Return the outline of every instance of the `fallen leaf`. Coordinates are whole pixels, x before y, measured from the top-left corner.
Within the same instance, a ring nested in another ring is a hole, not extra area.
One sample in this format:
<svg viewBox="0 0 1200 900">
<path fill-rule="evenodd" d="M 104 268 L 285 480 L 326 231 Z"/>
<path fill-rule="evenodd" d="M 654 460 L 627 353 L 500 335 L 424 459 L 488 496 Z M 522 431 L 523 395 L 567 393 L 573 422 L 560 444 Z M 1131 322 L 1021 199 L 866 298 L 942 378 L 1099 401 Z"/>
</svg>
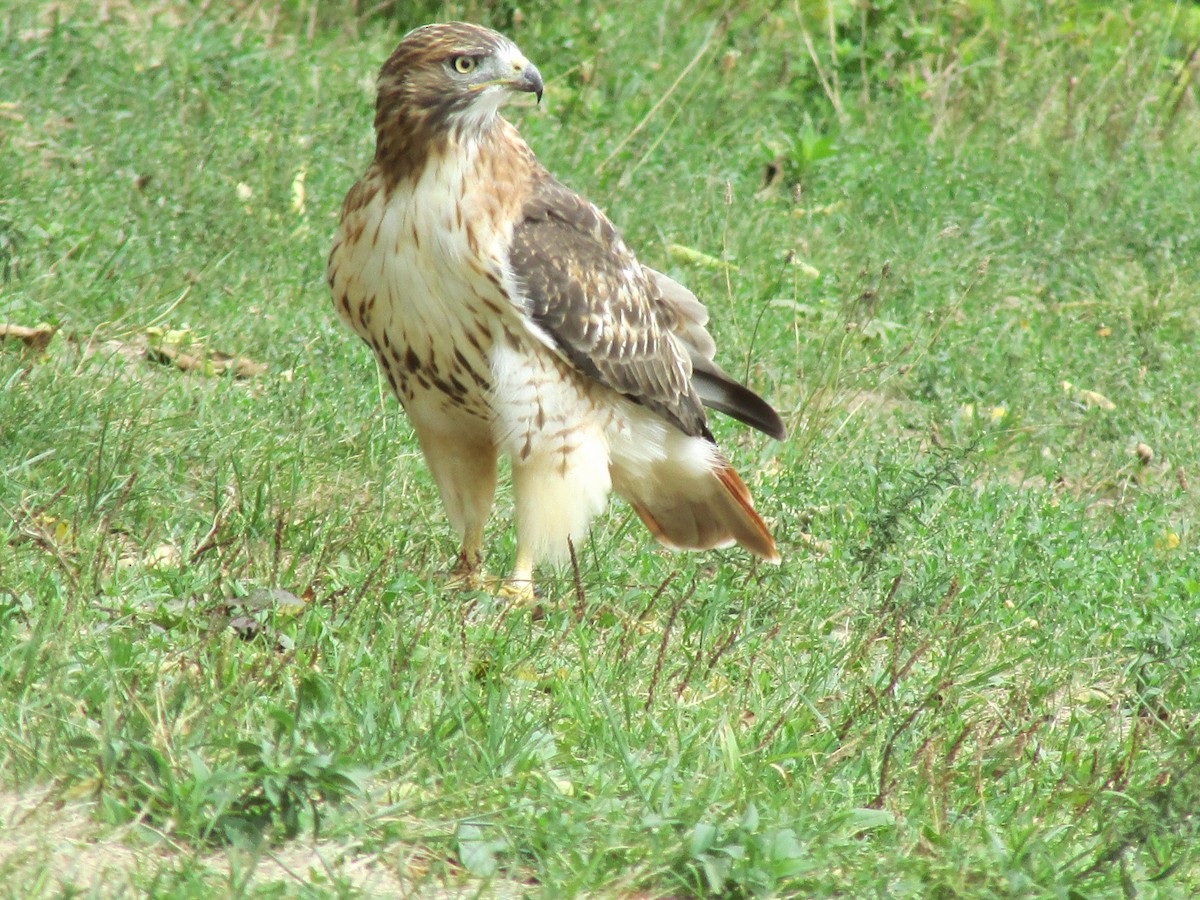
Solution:
<svg viewBox="0 0 1200 900">
<path fill-rule="evenodd" d="M 804 544 L 816 552 L 824 554 L 831 552 L 832 548 L 832 542 L 820 539 L 808 533 L 800 532 L 799 537 L 800 543 Z"/>
<path fill-rule="evenodd" d="M 737 271 L 738 267 L 734 264 L 722 260 L 694 249 L 677 244 L 669 244 L 666 249 L 669 256 L 675 260 L 699 265 L 705 268 L 716 269 L 726 269 L 730 271 Z"/>
<path fill-rule="evenodd" d="M 285 616 L 299 614 L 306 606 L 305 601 L 285 589 L 258 588 L 251 591 L 244 597 L 227 597 L 222 606 L 224 614 L 229 616 L 228 625 L 242 641 L 252 641 L 256 639 L 270 640 L 276 652 L 289 652 L 295 648 L 294 640 L 271 625 L 270 614 Z"/>
<path fill-rule="evenodd" d="M 501 865 L 498 855 L 508 849 L 508 843 L 502 836 L 490 837 L 483 827 L 465 821 L 459 825 L 456 832 L 456 839 L 459 861 L 469 873 L 478 877 L 489 878 L 497 874 Z"/>
<path fill-rule="evenodd" d="M 57 327 L 42 323 L 36 326 L 32 327 L 0 323 L 0 341 L 12 339 L 22 342 L 27 348 L 39 353 L 45 350 L 57 330 Z"/>
<path fill-rule="evenodd" d="M 275 588 L 257 588 L 252 590 L 244 597 L 231 597 L 226 599 L 226 604 L 231 608 L 239 608 L 253 611 L 272 610 L 286 614 L 294 614 L 303 610 L 305 606 L 305 601 L 285 589 Z"/>
<path fill-rule="evenodd" d="M 1098 408 L 1108 411 L 1116 410 L 1116 404 L 1101 393 L 1092 390 L 1080 388 L 1065 380 L 1061 382 L 1062 390 L 1084 406 L 1090 408 Z"/>
<path fill-rule="evenodd" d="M 209 350 L 188 329 L 168 330 L 150 327 L 146 332 L 148 341 L 146 352 L 147 358 L 159 363 L 172 365 L 184 372 L 198 372 L 205 375 L 216 376 L 230 373 L 239 378 L 250 378 L 262 375 L 268 370 L 265 365 L 244 357 L 236 356 L 217 350 Z"/>
<path fill-rule="evenodd" d="M 152 569 L 175 568 L 181 564 L 182 558 L 179 549 L 172 544 L 163 543 L 146 553 L 143 559 L 143 564 L 147 567 Z"/>
<path fill-rule="evenodd" d="M 1091 407 L 1097 407 L 1109 411 L 1116 409 L 1116 404 L 1105 396 L 1098 392 L 1085 389 L 1079 389 L 1079 397 L 1086 406 Z"/>
<path fill-rule="evenodd" d="M 171 544 L 165 543 L 141 553 L 132 548 L 121 555 L 118 561 L 118 565 L 123 568 L 128 569 L 137 567 L 151 569 L 168 569 L 178 567 L 181 563 L 182 558 L 178 548 Z"/>
<path fill-rule="evenodd" d="M 306 211 L 306 169 L 302 167 L 297 171 L 292 183 L 292 199 L 291 208 L 293 213 L 300 215 L 304 215 Z"/>
</svg>

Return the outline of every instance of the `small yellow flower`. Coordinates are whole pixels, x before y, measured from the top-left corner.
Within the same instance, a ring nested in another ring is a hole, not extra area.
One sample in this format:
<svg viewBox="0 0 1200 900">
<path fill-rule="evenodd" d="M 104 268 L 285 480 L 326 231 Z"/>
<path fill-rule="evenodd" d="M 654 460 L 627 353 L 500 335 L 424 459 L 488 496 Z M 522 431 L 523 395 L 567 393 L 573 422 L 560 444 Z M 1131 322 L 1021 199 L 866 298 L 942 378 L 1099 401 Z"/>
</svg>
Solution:
<svg viewBox="0 0 1200 900">
<path fill-rule="evenodd" d="M 1167 552 L 1175 550 L 1180 546 L 1181 541 L 1179 535 L 1172 530 L 1168 529 L 1155 541 L 1156 548 Z"/>
</svg>

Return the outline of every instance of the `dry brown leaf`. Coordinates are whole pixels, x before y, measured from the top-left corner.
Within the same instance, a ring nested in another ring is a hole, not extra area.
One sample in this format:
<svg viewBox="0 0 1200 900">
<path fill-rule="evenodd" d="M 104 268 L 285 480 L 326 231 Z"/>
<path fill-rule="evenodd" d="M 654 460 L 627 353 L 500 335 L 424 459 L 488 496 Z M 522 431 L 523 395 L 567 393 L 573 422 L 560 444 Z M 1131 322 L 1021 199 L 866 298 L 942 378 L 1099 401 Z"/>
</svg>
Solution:
<svg viewBox="0 0 1200 900">
<path fill-rule="evenodd" d="M 168 543 L 163 543 L 151 549 L 140 551 L 132 546 L 122 553 L 118 561 L 119 566 L 126 569 L 138 567 L 151 570 L 170 569 L 178 568 L 182 563 L 182 556 L 178 548 Z"/>
<path fill-rule="evenodd" d="M 231 370 L 237 378 L 248 378 L 261 376 L 267 372 L 267 366 L 263 364 L 245 357 L 235 356 L 219 351 L 208 351 L 208 362 L 218 374 Z"/>
<path fill-rule="evenodd" d="M 1097 408 L 1107 411 L 1112 411 L 1117 408 L 1115 403 L 1099 392 L 1078 387 L 1070 382 L 1065 380 L 1060 383 L 1063 392 L 1073 397 L 1075 401 L 1088 408 Z"/>
<path fill-rule="evenodd" d="M 12 339 L 21 341 L 28 348 L 39 353 L 45 350 L 58 328 L 47 324 L 42 324 L 32 327 L 0 323 L 0 341 Z"/>
<path fill-rule="evenodd" d="M 268 369 L 265 365 L 244 357 L 239 357 L 216 350 L 206 350 L 202 345 L 193 343 L 189 345 L 186 350 L 177 345 L 165 342 L 148 346 L 146 352 L 148 358 L 159 363 L 172 365 L 184 372 L 197 372 L 207 375 L 221 375 L 231 372 L 237 378 L 250 378 L 263 375 Z"/>
<path fill-rule="evenodd" d="M 84 357 L 89 358 L 99 353 L 104 353 L 117 358 L 130 365 L 141 364 L 145 356 L 145 340 L 140 338 L 133 341 L 126 341 L 114 339 L 102 341 L 88 339 L 81 347 Z"/>
</svg>

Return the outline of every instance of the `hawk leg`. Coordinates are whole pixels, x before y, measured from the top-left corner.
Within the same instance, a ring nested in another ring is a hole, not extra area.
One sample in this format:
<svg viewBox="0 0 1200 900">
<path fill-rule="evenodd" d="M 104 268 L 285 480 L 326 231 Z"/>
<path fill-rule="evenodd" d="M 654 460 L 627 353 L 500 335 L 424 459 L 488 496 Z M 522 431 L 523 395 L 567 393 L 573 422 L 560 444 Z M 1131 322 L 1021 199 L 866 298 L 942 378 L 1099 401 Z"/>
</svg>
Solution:
<svg viewBox="0 0 1200 900">
<path fill-rule="evenodd" d="M 491 510 L 496 484 L 497 452 L 490 439 L 480 440 L 477 434 L 418 428 L 417 432 L 423 453 L 438 489 L 449 520 L 460 536 L 461 547 L 456 564 L 451 573 L 450 585 L 476 591 L 486 586 L 486 577 L 482 569 L 484 527 Z"/>
<path fill-rule="evenodd" d="M 513 456 L 512 470 L 517 530 L 517 547 L 514 567 L 505 587 L 506 594 L 513 597 L 533 598 L 533 567 L 544 560 L 559 564 L 568 561 L 571 543 L 582 545 L 593 517 L 604 509 L 611 486 L 607 443 L 597 430 L 585 428 L 570 429 L 563 425 L 546 440 L 534 443 L 534 451 L 523 458 L 519 453 Z"/>
</svg>

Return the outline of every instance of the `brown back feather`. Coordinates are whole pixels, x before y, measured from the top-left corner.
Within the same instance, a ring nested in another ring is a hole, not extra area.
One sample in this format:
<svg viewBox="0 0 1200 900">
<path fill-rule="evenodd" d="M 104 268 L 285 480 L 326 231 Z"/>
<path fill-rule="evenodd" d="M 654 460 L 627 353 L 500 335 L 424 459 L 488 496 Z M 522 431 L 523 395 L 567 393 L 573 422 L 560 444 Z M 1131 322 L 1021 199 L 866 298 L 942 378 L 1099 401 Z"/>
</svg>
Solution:
<svg viewBox="0 0 1200 900">
<path fill-rule="evenodd" d="M 655 287 L 609 220 L 597 208 L 542 172 L 515 228 L 509 262 L 526 298 L 526 311 L 538 325 L 550 334 L 566 357 L 585 374 L 657 412 L 689 435 L 711 437 L 701 402 L 691 384 L 692 367 L 687 352 L 673 334 Z"/>
</svg>

